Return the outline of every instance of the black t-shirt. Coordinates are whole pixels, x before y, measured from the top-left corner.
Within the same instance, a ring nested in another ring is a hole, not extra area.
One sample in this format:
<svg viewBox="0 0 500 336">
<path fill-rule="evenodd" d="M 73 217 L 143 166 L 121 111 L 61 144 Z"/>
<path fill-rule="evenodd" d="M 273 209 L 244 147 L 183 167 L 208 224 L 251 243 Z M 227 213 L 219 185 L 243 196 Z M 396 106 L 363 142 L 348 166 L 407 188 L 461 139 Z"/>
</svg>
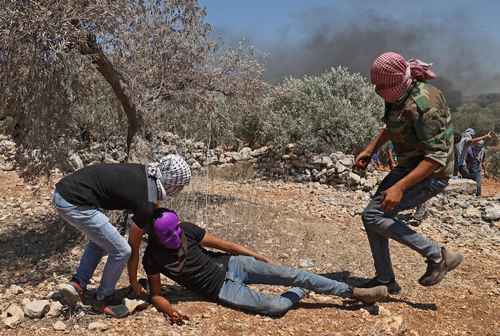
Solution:
<svg viewBox="0 0 500 336">
<path fill-rule="evenodd" d="M 132 211 L 134 215 L 133 219 L 136 224 L 143 229 L 147 230 L 150 226 L 155 205 L 148 201 L 148 190 L 145 166 L 140 164 L 98 164 L 85 167 L 61 179 L 56 185 L 56 191 L 60 193 L 63 198 L 70 203 L 79 206 L 94 206 L 98 208 L 109 210 L 128 210 Z"/>
<path fill-rule="evenodd" d="M 194 224 L 182 221 L 181 226 L 183 230 L 183 247 L 178 250 L 170 250 L 161 245 L 156 239 L 153 234 L 150 235 L 149 242 L 143 258 L 143 265 L 146 272 L 149 275 L 157 274 L 161 273 L 189 289 L 216 300 L 225 279 L 229 259 L 230 255 L 222 253 L 212 252 L 203 248 L 200 243 L 206 233 L 205 230 Z"/>
</svg>

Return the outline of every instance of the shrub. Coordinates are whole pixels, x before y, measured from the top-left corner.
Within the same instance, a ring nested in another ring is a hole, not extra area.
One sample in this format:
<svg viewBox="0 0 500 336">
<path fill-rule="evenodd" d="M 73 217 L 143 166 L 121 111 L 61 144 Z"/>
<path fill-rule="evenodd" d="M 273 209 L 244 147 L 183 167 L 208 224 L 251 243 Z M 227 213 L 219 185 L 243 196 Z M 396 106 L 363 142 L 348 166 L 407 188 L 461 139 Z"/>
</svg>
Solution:
<svg viewBox="0 0 500 336">
<path fill-rule="evenodd" d="M 335 151 L 354 152 L 369 141 L 375 134 L 381 125 L 379 121 L 383 113 L 383 101 L 376 94 L 366 79 L 359 74 L 351 73 L 345 67 L 337 67 L 318 76 L 307 76 L 302 79 L 288 78 L 282 85 L 275 88 L 266 99 L 266 105 L 268 116 L 263 122 L 262 129 L 265 141 L 272 142 L 277 148 L 282 148 L 289 143 L 295 143 L 304 148 L 314 152 Z"/>
</svg>

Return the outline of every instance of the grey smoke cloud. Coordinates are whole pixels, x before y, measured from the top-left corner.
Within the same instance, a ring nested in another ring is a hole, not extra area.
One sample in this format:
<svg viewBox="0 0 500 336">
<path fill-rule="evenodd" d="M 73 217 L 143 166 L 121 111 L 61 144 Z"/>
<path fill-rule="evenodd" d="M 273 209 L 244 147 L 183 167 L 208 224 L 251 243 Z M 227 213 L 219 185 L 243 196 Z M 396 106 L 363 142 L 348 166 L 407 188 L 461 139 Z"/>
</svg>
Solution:
<svg viewBox="0 0 500 336">
<path fill-rule="evenodd" d="M 500 53 L 500 42 L 492 37 L 467 28 L 476 22 L 463 13 L 446 17 L 428 16 L 412 20 L 414 23 L 368 11 L 362 11 L 354 18 L 350 14 L 348 22 L 342 12 L 336 12 L 331 8 L 316 8 L 295 16 L 293 26 L 284 27 L 278 40 L 260 47 L 268 53 L 266 78 L 275 82 L 289 76 L 302 76 L 306 74 L 318 74 L 333 66 L 342 65 L 349 67 L 353 71 L 367 75 L 372 61 L 380 53 L 391 50 L 399 52 L 408 58 L 419 58 L 434 64 L 434 69 L 440 78 L 438 82 L 449 95 L 459 99 L 457 89 L 467 95 L 489 92 L 500 91 L 500 66 L 497 60 Z"/>
</svg>

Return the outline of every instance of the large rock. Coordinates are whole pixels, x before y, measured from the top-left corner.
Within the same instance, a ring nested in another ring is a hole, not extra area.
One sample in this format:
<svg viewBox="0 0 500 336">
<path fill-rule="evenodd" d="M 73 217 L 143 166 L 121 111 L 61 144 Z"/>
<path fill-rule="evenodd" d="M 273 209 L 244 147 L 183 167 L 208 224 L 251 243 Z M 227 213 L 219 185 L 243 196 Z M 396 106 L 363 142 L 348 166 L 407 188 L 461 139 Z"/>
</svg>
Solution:
<svg viewBox="0 0 500 336">
<path fill-rule="evenodd" d="M 248 147 L 243 147 L 239 152 L 241 161 L 242 160 L 250 160 L 252 158 L 251 153 L 252 153 L 252 149 Z"/>
<path fill-rule="evenodd" d="M 54 330 L 58 331 L 62 331 L 66 330 L 66 326 L 64 322 L 60 321 L 58 321 L 53 324 L 53 326 Z"/>
<path fill-rule="evenodd" d="M 15 304 L 11 304 L 4 313 L 3 323 L 9 328 L 14 328 L 18 326 L 24 319 L 24 313 L 20 306 L 19 306 Z"/>
<path fill-rule="evenodd" d="M 483 218 L 484 220 L 492 222 L 500 220 L 500 206 L 496 205 L 494 206 L 493 206 L 486 208 L 484 214 L 483 213 Z"/>
<path fill-rule="evenodd" d="M 265 146 L 263 147 L 262 147 L 252 151 L 250 154 L 253 157 L 257 157 L 261 156 L 265 154 L 269 151 L 270 148 L 266 146 Z"/>
<path fill-rule="evenodd" d="M 229 162 L 235 162 L 243 160 L 243 156 L 239 153 L 241 152 L 228 152 L 227 151 L 226 156 L 230 158 Z"/>
<path fill-rule="evenodd" d="M 350 172 L 348 176 L 349 176 L 349 180 L 348 180 L 351 185 L 358 185 L 362 182 L 362 178 L 358 175 L 352 172 Z"/>
<path fill-rule="evenodd" d="M 124 303 L 128 310 L 129 314 L 131 314 L 135 311 L 137 310 L 137 311 L 145 309 L 148 305 L 148 303 L 142 300 L 132 299 L 125 298 Z"/>
<path fill-rule="evenodd" d="M 340 163 L 345 166 L 349 168 L 352 168 L 354 165 L 354 158 L 352 157 L 348 157 L 348 156 L 344 158 L 339 160 Z"/>
<path fill-rule="evenodd" d="M 476 191 L 476 184 L 474 181 L 467 179 L 451 179 L 448 186 L 446 187 L 445 192 L 449 194 L 462 194 L 475 195 Z"/>
<path fill-rule="evenodd" d="M 340 174 L 346 171 L 348 168 L 338 161 L 335 164 L 335 170 L 337 174 Z"/>
<path fill-rule="evenodd" d="M 49 310 L 47 314 L 48 317 L 57 317 L 61 314 L 63 307 L 63 306 L 60 302 L 56 301 L 50 304 Z"/>
<path fill-rule="evenodd" d="M 25 315 L 31 318 L 41 318 L 49 311 L 50 307 L 50 301 L 48 300 L 37 300 L 27 303 L 24 307 L 24 311 Z"/>
</svg>

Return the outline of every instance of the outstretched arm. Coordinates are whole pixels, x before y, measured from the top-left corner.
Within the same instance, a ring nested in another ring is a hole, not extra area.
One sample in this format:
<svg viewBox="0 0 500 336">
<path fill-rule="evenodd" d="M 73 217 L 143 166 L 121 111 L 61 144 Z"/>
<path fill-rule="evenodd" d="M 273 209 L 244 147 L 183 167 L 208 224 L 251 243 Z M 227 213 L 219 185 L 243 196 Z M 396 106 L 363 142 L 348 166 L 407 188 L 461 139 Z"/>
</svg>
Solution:
<svg viewBox="0 0 500 336">
<path fill-rule="evenodd" d="M 145 293 L 144 289 L 140 285 L 137 280 L 137 273 L 140 253 L 139 252 L 143 234 L 143 230 L 138 227 L 134 222 L 131 226 L 129 234 L 129 244 L 131 247 L 131 255 L 128 261 L 127 267 L 128 271 L 129 281 L 132 288 L 135 294 L 139 296 Z"/>
<path fill-rule="evenodd" d="M 242 255 L 251 256 L 258 260 L 270 263 L 271 260 L 244 246 L 228 241 L 224 240 L 213 235 L 209 233 L 205 233 L 205 234 L 201 242 L 201 245 L 206 247 L 213 248 L 232 254 L 237 255 Z"/>
<path fill-rule="evenodd" d="M 493 132 L 489 132 L 489 133 L 485 135 L 480 137 L 474 138 L 468 141 L 468 143 L 473 144 L 479 143 L 480 141 L 492 138 L 494 137 L 494 133 Z"/>
<path fill-rule="evenodd" d="M 155 274 L 153 275 L 148 275 L 148 279 L 150 288 L 151 301 L 156 309 L 160 312 L 167 318 L 168 318 L 171 324 L 183 324 L 185 320 L 189 320 L 189 317 L 177 311 L 166 298 L 161 295 L 161 278 L 160 274 Z"/>
</svg>

